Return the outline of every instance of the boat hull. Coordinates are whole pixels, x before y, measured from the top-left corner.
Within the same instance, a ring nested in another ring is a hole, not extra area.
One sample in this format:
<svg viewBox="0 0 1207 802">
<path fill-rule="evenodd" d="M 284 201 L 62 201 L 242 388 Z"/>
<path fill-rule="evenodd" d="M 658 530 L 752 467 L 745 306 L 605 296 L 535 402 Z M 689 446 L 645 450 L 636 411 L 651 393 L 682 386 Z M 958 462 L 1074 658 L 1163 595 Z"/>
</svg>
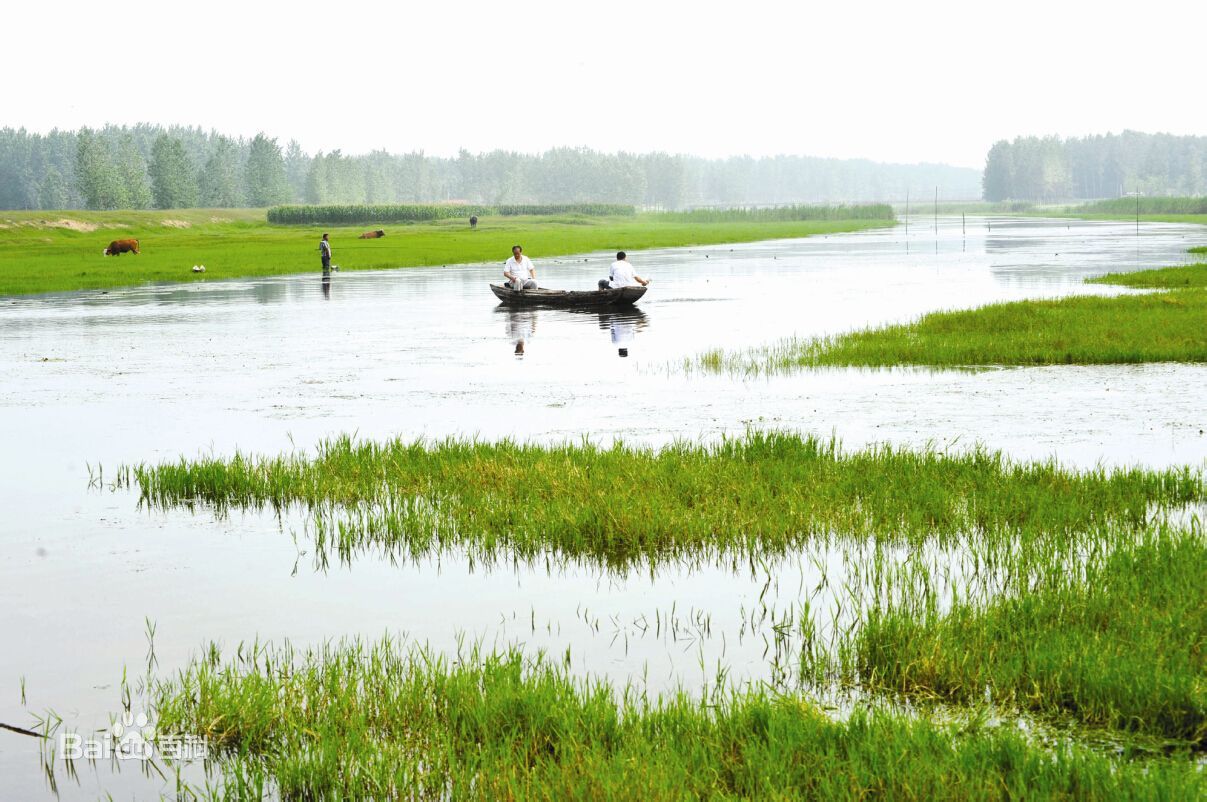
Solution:
<svg viewBox="0 0 1207 802">
<path fill-rule="evenodd" d="M 641 286 L 589 291 L 574 291 L 541 289 L 515 290 L 502 285 L 490 284 L 491 290 L 499 300 L 505 304 L 519 306 L 591 307 L 596 306 L 631 306 L 645 294 L 647 287 Z"/>
</svg>

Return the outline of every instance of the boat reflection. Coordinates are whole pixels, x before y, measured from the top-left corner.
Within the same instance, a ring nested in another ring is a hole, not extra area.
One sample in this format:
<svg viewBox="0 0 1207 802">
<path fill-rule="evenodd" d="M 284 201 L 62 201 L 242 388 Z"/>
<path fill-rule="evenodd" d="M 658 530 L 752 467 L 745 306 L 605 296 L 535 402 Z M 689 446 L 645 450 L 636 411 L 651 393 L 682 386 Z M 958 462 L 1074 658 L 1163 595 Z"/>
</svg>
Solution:
<svg viewBox="0 0 1207 802">
<path fill-rule="evenodd" d="M 635 307 L 595 311 L 589 313 L 598 319 L 599 328 L 609 331 L 612 343 L 617 349 L 619 357 L 623 358 L 628 356 L 629 345 L 634 341 L 638 332 L 644 330 L 648 325 L 648 316 L 641 310 Z"/>
<path fill-rule="evenodd" d="M 649 318 L 645 312 L 635 307 L 614 307 L 591 309 L 551 310 L 534 307 L 515 308 L 501 303 L 495 310 L 505 317 L 505 334 L 516 358 L 523 358 L 536 331 L 538 318 L 553 320 L 589 320 L 595 322 L 599 329 L 607 332 L 620 357 L 628 357 L 629 348 L 639 332 L 643 331 L 649 324 Z"/>
</svg>

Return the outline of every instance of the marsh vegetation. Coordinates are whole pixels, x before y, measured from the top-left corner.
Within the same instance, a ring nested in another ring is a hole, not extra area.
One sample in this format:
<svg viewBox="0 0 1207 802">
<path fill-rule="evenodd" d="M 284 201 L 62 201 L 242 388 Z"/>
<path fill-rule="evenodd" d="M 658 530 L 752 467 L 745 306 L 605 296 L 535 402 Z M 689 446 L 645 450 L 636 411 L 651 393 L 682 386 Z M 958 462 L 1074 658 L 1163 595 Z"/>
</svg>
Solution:
<svg viewBox="0 0 1207 802">
<path fill-rule="evenodd" d="M 1102 276 L 1091 280 L 1096 283 L 1169 291 L 1108 297 L 1082 296 L 1000 303 L 969 310 L 933 312 L 912 323 L 872 328 L 816 339 L 789 339 L 770 346 L 739 352 L 712 350 L 686 362 L 685 368 L 709 371 L 756 374 L 815 367 L 888 367 L 902 365 L 947 367 L 1029 366 L 1075 364 L 1127 364 L 1161 362 L 1207 362 L 1207 291 L 1207 264 Z"/>
</svg>

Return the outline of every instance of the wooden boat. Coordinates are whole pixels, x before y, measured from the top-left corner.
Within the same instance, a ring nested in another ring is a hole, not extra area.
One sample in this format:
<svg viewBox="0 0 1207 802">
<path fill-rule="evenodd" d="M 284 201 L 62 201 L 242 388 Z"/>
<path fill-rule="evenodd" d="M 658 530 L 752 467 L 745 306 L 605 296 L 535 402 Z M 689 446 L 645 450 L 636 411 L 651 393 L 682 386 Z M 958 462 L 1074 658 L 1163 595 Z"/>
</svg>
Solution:
<svg viewBox="0 0 1207 802">
<path fill-rule="evenodd" d="M 502 285 L 490 284 L 491 289 L 497 298 L 505 304 L 523 306 L 589 307 L 593 306 L 631 306 L 644 295 L 647 289 L 644 285 L 615 289 L 585 291 L 574 291 L 543 289 L 515 290 Z"/>
</svg>

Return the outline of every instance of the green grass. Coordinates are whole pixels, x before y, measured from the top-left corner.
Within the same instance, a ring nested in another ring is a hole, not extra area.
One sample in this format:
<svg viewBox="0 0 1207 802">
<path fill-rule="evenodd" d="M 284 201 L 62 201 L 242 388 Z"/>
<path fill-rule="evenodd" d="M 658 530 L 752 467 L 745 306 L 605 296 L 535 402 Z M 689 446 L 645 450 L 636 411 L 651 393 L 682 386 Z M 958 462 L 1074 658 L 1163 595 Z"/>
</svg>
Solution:
<svg viewBox="0 0 1207 802">
<path fill-rule="evenodd" d="M 716 372 L 765 373 L 815 367 L 881 367 L 901 365 L 949 367 L 1148 363 L 1153 362 L 1207 362 L 1207 264 L 1096 277 L 1095 283 L 1169 289 L 1177 291 L 1109 297 L 1087 296 L 993 304 L 974 309 L 931 313 L 912 323 L 860 330 L 827 338 L 809 340 L 791 339 L 769 347 L 742 352 L 710 351 L 689 360 L 684 367 Z"/>
<path fill-rule="evenodd" d="M 1027 739 L 1016 729 L 973 722 L 948 724 L 879 709 L 857 709 L 847 721 L 834 722 L 806 699 L 758 692 L 714 695 L 699 701 L 680 695 L 651 700 L 630 688 L 619 691 L 606 683 L 576 681 L 549 659 L 526 660 L 519 652 L 459 654 L 454 662 L 386 639 L 372 644 L 341 642 L 298 654 L 286 646 L 240 645 L 234 657 L 224 658 L 215 644 L 171 680 L 153 686 L 158 731 L 208 737 L 229 798 L 263 798 L 268 791 L 285 799 L 410 798 L 539 799 L 689 799 L 693 798 L 966 800 L 971 799 L 1190 799 L 1205 792 L 1204 773 L 1189 760 L 1126 761 L 1062 742 L 1046 746 Z"/>
<path fill-rule="evenodd" d="M 971 534 L 1018 533 L 1067 536 L 1097 527 L 1145 525 L 1153 506 L 1177 506 L 1205 498 L 1203 476 L 1189 469 L 1157 471 L 1122 469 L 1075 472 L 1051 462 L 1017 464 L 982 450 L 950 455 L 878 447 L 847 453 L 834 441 L 781 433 L 755 433 L 713 445 L 681 443 L 660 450 L 588 444 L 543 445 L 452 440 L 431 444 L 401 440 L 372 443 L 342 437 L 321 444 L 314 455 L 208 457 L 120 469 L 118 485 L 137 485 L 143 502 L 155 507 L 212 505 L 216 508 L 303 505 L 311 512 L 318 547 L 347 556 L 372 544 L 415 555 L 453 546 L 467 546 L 477 553 L 530 556 L 551 552 L 615 565 L 716 551 L 770 553 L 835 536 L 899 543 L 956 542 Z M 523 486 L 522 500 L 512 489 Z"/>
<path fill-rule="evenodd" d="M 1026 592 L 1013 593 L 986 606 L 959 601 L 942 614 L 925 600 L 871 613 L 859 633 L 854 651 L 860 675 L 866 687 L 931 697 L 962 704 L 979 702 L 989 688 L 996 701 L 1055 717 L 1067 717 L 1088 725 L 1121 729 L 1190 743 L 1199 750 L 1207 747 L 1207 545 L 1200 534 L 1164 534 L 1150 536 L 1087 565 L 1083 573 L 1052 570 Z"/>
<path fill-rule="evenodd" d="M 1086 280 L 1091 283 L 1126 286 L 1135 288 L 1162 289 L 1168 290 L 1173 289 L 1207 288 L 1207 264 L 1195 264 L 1182 267 L 1171 267 L 1124 273 L 1114 273 Z M 1192 253 L 1207 252 L 1205 249 L 1191 249 Z"/>
<path fill-rule="evenodd" d="M 513 244 L 520 242 L 542 271 L 542 279 L 556 284 L 556 266 L 541 267 L 542 259 L 569 254 L 739 242 L 810 236 L 894 225 L 893 220 L 747 221 L 707 223 L 675 222 L 650 213 L 631 216 L 484 217 L 473 231 L 463 219 L 386 227 L 386 238 L 360 241 L 357 235 L 375 226 L 270 226 L 263 210 L 170 210 L 153 212 L 0 212 L 0 296 L 128 286 L 151 282 L 185 282 L 298 273 L 319 270 L 318 241 L 324 230 L 331 234 L 334 262 L 344 270 L 374 269 L 505 261 Z M 104 257 L 101 252 L 112 239 L 139 238 L 142 254 Z M 48 225 L 63 219 L 100 227 L 87 232 Z M 206 273 L 194 274 L 190 268 L 202 263 Z M 163 221 L 180 221 L 188 226 L 165 225 Z"/>
<path fill-rule="evenodd" d="M 1186 196 L 1182 197 L 1127 197 L 1104 199 L 1073 207 L 1071 211 L 1079 213 L 1104 213 L 1122 215 L 1134 215 L 1138 212 L 1142 215 L 1198 215 L 1207 216 L 1207 197 Z"/>
</svg>

